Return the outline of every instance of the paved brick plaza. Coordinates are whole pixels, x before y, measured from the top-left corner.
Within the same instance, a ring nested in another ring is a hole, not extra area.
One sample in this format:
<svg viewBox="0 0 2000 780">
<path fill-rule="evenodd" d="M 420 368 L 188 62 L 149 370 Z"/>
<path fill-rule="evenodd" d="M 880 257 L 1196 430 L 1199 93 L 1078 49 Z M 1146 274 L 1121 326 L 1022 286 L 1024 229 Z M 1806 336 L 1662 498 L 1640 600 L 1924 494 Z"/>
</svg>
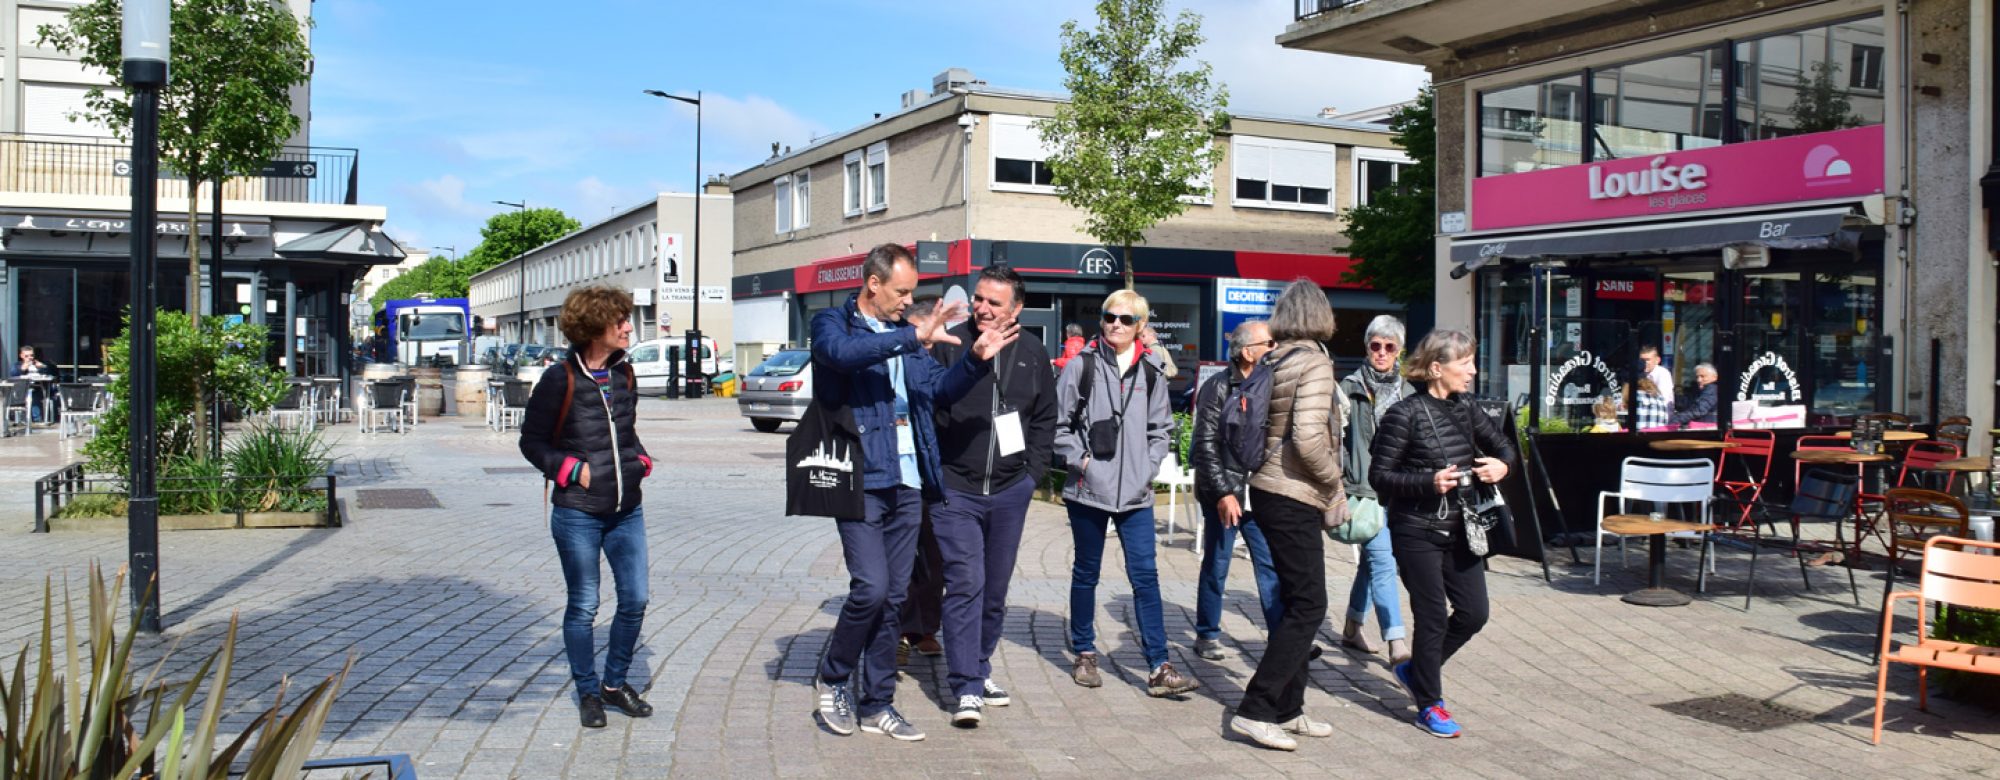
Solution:
<svg viewBox="0 0 2000 780">
<path fill-rule="evenodd" d="M 1340 730 L 1289 755 L 1222 739 L 1223 723 L 1251 671 L 1242 655 L 1262 648 L 1246 562 L 1239 564 L 1225 626 L 1237 655 L 1215 664 L 1191 654 L 1196 557 L 1182 534 L 1160 556 L 1174 660 L 1206 684 L 1182 702 L 1146 698 L 1118 556 L 1107 555 L 1100 640 L 1110 657 L 1105 688 L 1090 691 L 1069 683 L 1064 629 L 1070 539 L 1059 507 L 1038 504 L 1031 514 L 996 676 L 1016 697 L 975 732 L 951 729 L 939 697 L 944 663 L 919 659 L 901 685 L 900 709 L 931 736 L 920 744 L 820 732 L 809 717 L 811 669 L 846 586 L 830 521 L 782 517 L 781 436 L 752 433 L 726 398 L 693 402 L 643 401 L 639 426 L 660 466 L 647 484 L 653 598 L 634 673 L 659 711 L 650 721 L 611 715 L 610 728 L 586 733 L 578 727 L 560 641 L 561 577 L 542 513 L 539 477 L 524 472 L 511 435 L 494 434 L 473 420 L 435 419 L 404 436 L 334 432 L 350 524 L 336 531 L 171 532 L 162 539 L 167 640 L 182 640 L 179 669 L 213 646 L 233 611 L 243 619 L 236 696 L 269 696 L 281 674 L 318 675 L 336 669 L 351 650 L 361 655 L 326 733 L 328 754 L 410 753 L 425 778 L 892 776 L 991 774 L 1013 776 L 1555 776 L 1993 776 L 2000 771 L 2000 716 L 1933 697 L 1931 715 L 1915 711 L 1913 673 L 1893 676 L 1889 729 L 1881 748 L 1868 744 L 1879 576 L 1864 574 L 1859 608 L 1832 571 L 1817 573 L 1821 588 L 1807 593 L 1781 558 L 1768 561 L 1753 612 L 1741 610 L 1742 559 L 1725 556 L 1713 599 L 1666 611 L 1629 606 L 1617 599 L 1644 576 L 1642 552 L 1593 588 L 1588 567 L 1560 566 L 1552 587 L 1527 563 L 1496 558 L 1491 577 L 1494 620 L 1447 670 L 1447 698 L 1468 732 L 1454 743 L 1433 739 L 1409 724 L 1410 706 L 1381 660 L 1334 653 L 1317 667 L 1307 706 Z M 0 650 L 11 655 L 35 629 L 44 575 L 80 577 L 88 561 L 123 562 L 123 533 L 30 534 L 32 480 L 69 456 L 53 434 L 0 442 Z M 359 509 L 360 490 L 429 489 L 442 509 Z M 1333 612 L 1342 611 L 1353 568 L 1351 552 L 1329 550 Z M 1669 561 L 1683 588 L 1692 588 L 1693 551 L 1675 551 Z M 149 660 L 168 642 L 148 640 Z"/>
</svg>

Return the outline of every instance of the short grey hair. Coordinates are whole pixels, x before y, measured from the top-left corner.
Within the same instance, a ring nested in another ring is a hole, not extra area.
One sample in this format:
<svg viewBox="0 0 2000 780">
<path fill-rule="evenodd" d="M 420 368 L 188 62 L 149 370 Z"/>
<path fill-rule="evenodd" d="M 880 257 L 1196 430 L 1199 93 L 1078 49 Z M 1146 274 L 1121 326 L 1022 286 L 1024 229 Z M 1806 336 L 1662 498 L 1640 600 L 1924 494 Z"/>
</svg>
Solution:
<svg viewBox="0 0 2000 780">
<path fill-rule="evenodd" d="M 1695 367 L 1695 371 L 1699 372 L 1705 370 L 1706 370 L 1712 373 L 1717 373 L 1713 364 L 1708 362 L 1700 362 Z"/>
<path fill-rule="evenodd" d="M 1411 351 L 1404 367 L 1404 378 L 1413 383 L 1422 386 L 1434 380 L 1428 371 L 1433 363 L 1451 363 L 1475 352 L 1476 342 L 1470 334 L 1460 330 L 1438 329 L 1431 332 Z"/>
<path fill-rule="evenodd" d="M 1261 326 L 1266 326 L 1266 321 L 1259 319 L 1252 319 L 1239 323 L 1229 336 L 1230 347 L 1229 352 L 1229 358 L 1232 362 L 1241 361 L 1252 335 L 1252 330 Z"/>
<path fill-rule="evenodd" d="M 1400 347 L 1407 346 L 1405 326 L 1400 320 L 1391 315 L 1384 314 L 1374 317 L 1367 326 L 1364 333 L 1364 340 L 1370 340 L 1378 338 L 1393 342 Z"/>
</svg>

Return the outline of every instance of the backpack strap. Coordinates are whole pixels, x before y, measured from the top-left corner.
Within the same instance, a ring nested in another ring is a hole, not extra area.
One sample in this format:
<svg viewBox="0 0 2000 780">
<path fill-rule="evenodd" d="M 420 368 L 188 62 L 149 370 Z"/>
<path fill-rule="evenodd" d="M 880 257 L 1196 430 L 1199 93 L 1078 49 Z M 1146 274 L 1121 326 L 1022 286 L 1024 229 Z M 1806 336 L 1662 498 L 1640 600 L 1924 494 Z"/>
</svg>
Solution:
<svg viewBox="0 0 2000 780">
<path fill-rule="evenodd" d="M 1067 424 L 1072 429 L 1078 429 L 1083 418 L 1095 383 L 1095 364 L 1094 355 L 1087 350 L 1078 354 L 1074 359 L 1082 361 L 1082 375 L 1079 380 L 1077 399 Z"/>
<path fill-rule="evenodd" d="M 566 386 L 562 394 L 562 398 L 555 424 L 551 432 L 551 443 L 560 447 L 562 434 L 573 400 L 575 383 L 568 368 L 568 363 L 566 359 L 563 364 L 564 369 L 562 373 Z"/>
</svg>

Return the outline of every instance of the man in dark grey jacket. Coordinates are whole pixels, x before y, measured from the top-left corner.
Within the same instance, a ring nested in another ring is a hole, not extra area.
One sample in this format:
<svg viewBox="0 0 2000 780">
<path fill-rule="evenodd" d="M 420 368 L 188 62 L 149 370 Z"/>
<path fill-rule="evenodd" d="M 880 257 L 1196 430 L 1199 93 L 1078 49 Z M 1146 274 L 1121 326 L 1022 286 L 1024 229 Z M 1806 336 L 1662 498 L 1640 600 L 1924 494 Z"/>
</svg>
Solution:
<svg viewBox="0 0 2000 780">
<path fill-rule="evenodd" d="M 1210 661 L 1223 659 L 1220 624 L 1224 587 L 1231 563 L 1232 552 L 1239 529 L 1251 556 L 1262 611 L 1268 626 L 1275 626 L 1282 614 L 1276 574 L 1266 540 L 1247 508 L 1247 473 L 1221 440 L 1221 419 L 1226 399 L 1274 344 L 1267 324 L 1260 319 L 1241 323 L 1230 335 L 1231 366 L 1201 385 L 1196 399 L 1190 458 L 1195 474 L 1195 497 L 1203 512 L 1202 559 L 1198 581 L 1195 628 L 1195 654 Z"/>
<path fill-rule="evenodd" d="M 1000 640 L 1008 590 L 1029 505 L 1036 485 L 1049 467 L 1058 416 L 1055 385 L 1046 351 L 1037 339 L 1018 339 L 993 358 L 993 366 L 961 399 L 934 410 L 946 501 L 931 508 L 931 523 L 943 566 L 943 630 L 954 725 L 973 728 L 983 720 L 985 707 L 1010 705 L 1010 694 L 991 679 L 991 658 Z M 973 318 L 949 331 L 962 344 L 975 344 L 984 333 L 1014 326 L 1024 300 L 1025 284 L 1019 275 L 1002 264 L 982 270 L 971 298 Z M 934 357 L 943 364 L 955 363 L 964 347 L 942 342 L 931 349 Z"/>
</svg>

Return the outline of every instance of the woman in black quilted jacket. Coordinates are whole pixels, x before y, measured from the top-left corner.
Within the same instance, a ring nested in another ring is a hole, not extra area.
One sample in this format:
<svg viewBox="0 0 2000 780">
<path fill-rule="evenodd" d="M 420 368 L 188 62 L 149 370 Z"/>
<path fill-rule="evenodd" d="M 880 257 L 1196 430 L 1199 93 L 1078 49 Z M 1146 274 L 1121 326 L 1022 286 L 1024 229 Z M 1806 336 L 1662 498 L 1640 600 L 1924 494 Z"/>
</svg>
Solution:
<svg viewBox="0 0 2000 780">
<path fill-rule="evenodd" d="M 1405 362 L 1405 377 L 1425 390 L 1392 406 L 1380 419 L 1372 447 L 1369 481 L 1385 505 L 1397 566 L 1411 602 L 1415 632 L 1411 659 L 1393 668 L 1418 708 L 1417 723 L 1436 737 L 1457 737 L 1461 729 L 1444 704 L 1441 680 L 1441 666 L 1476 634 L 1488 619 L 1488 599 L 1481 557 L 1468 541 L 1464 509 L 1470 480 L 1492 484 L 1504 479 L 1515 451 L 1499 427 L 1471 403 L 1472 382 L 1476 374 L 1474 340 L 1463 331 L 1437 330 L 1426 336 Z"/>
</svg>

